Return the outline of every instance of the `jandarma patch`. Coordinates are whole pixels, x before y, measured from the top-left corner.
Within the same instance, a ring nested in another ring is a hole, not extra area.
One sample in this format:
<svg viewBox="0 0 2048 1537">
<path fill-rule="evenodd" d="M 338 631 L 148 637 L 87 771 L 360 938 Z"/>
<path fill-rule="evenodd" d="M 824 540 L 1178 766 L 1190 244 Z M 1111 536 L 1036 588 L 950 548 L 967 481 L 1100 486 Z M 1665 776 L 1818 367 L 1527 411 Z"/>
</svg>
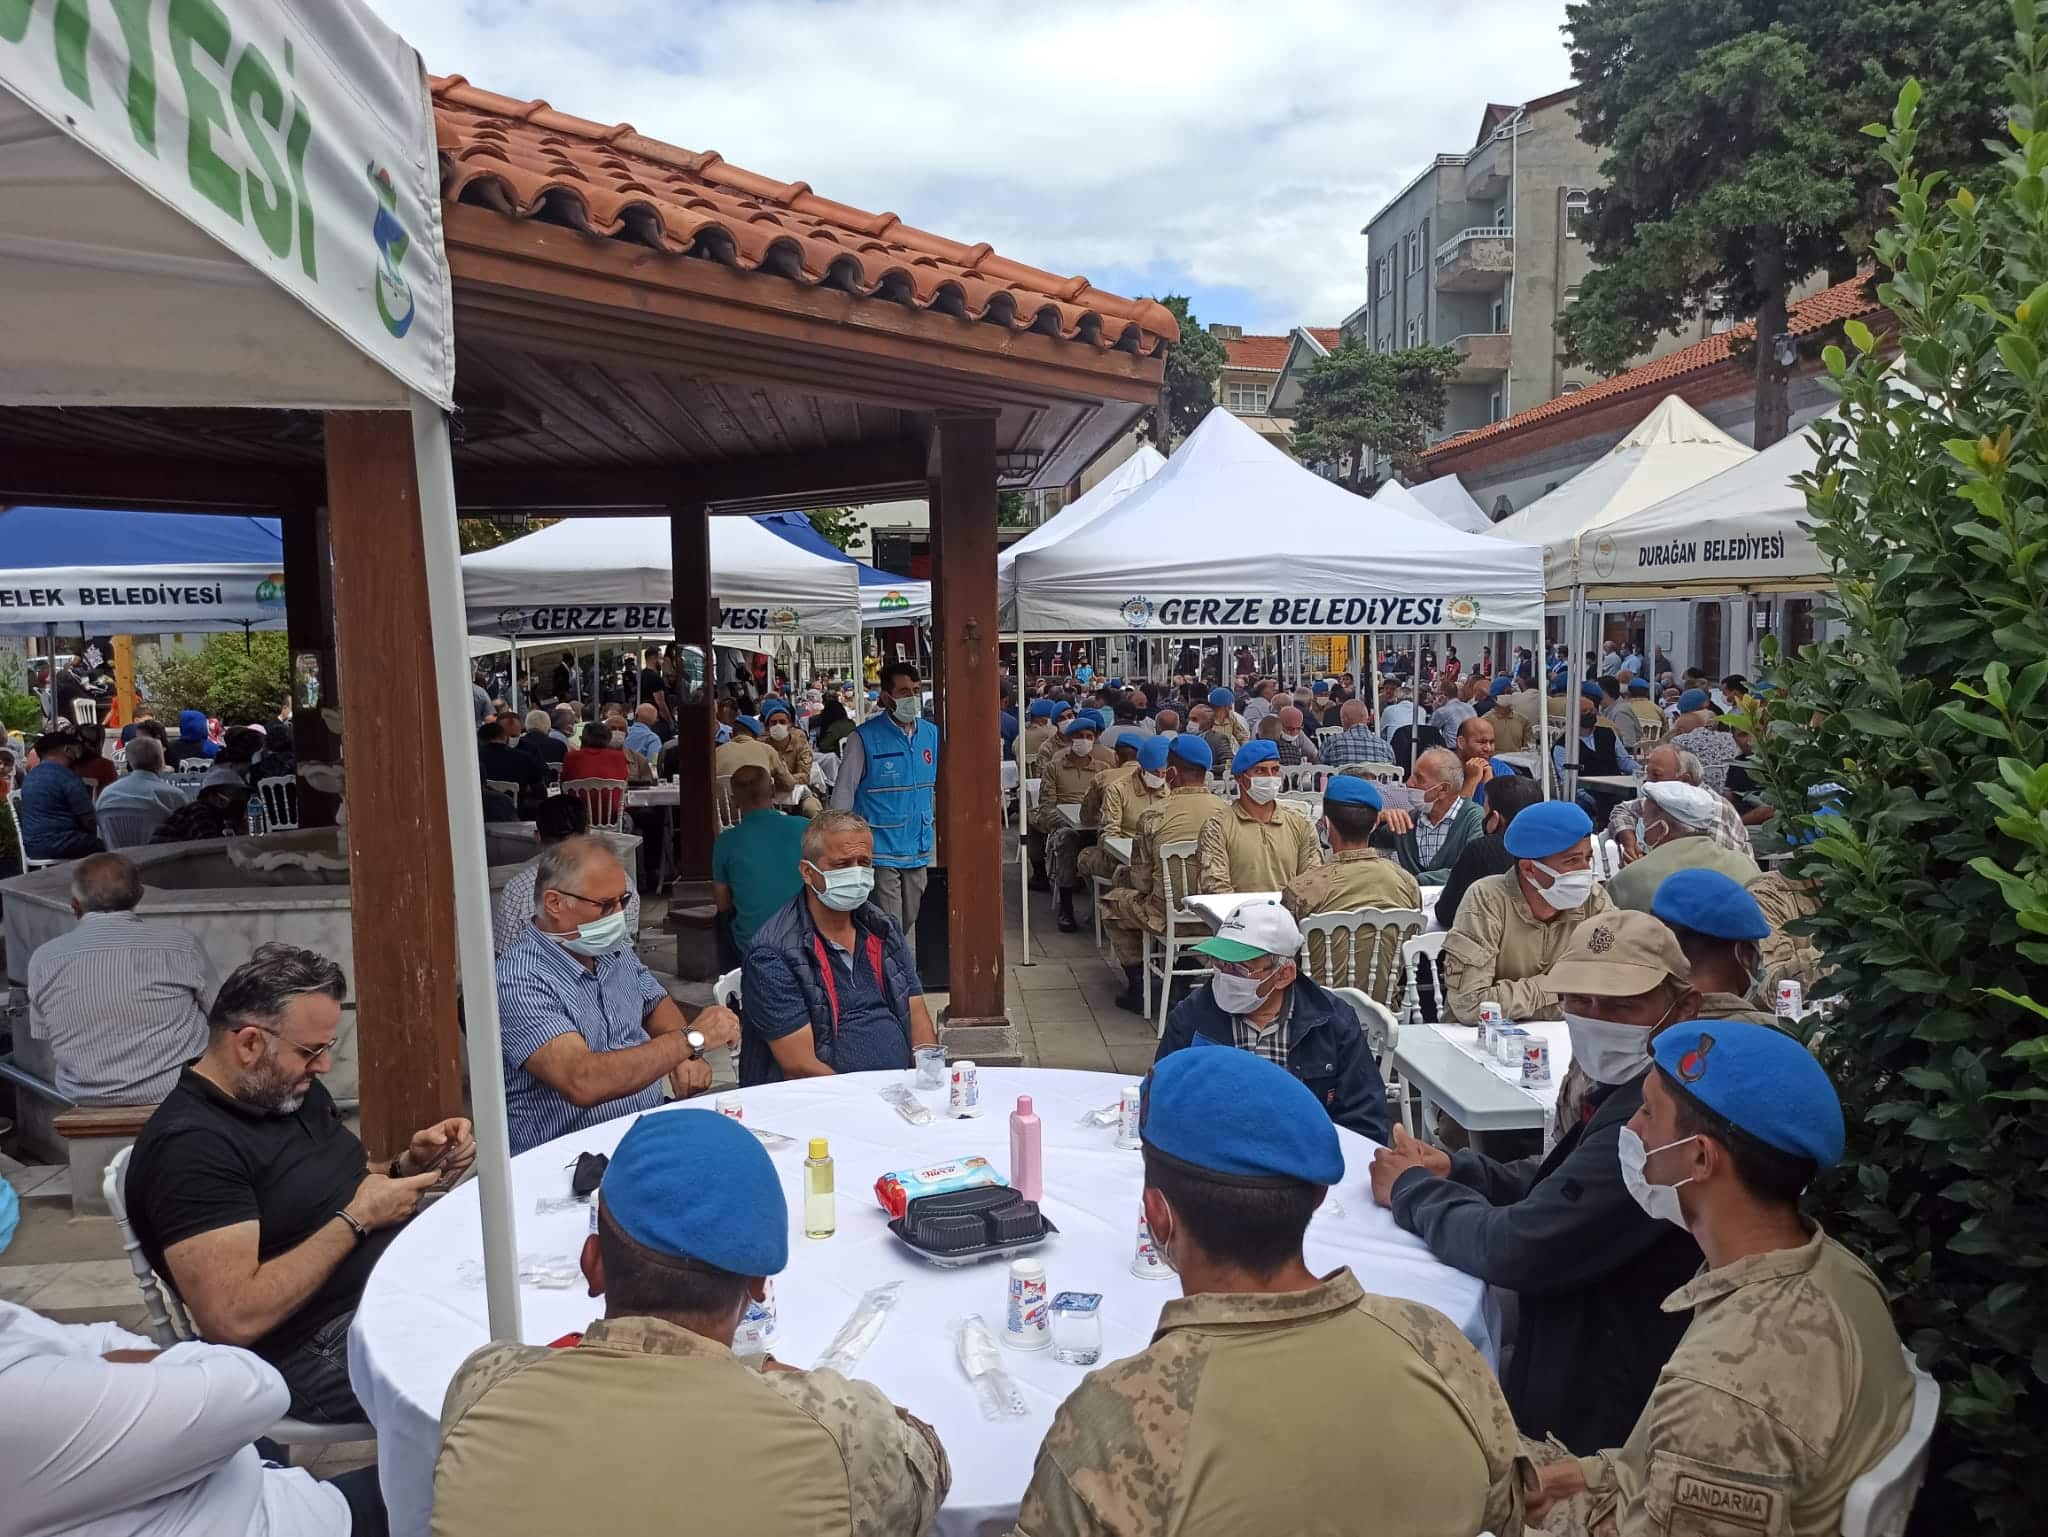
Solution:
<svg viewBox="0 0 2048 1537">
<path fill-rule="evenodd" d="M 1708 1513 L 1723 1519 L 1768 1529 L 1776 1496 L 1770 1492 L 1747 1487 L 1718 1483 L 1682 1474 L 1677 1481 L 1673 1498 L 1675 1505 Z"/>
</svg>

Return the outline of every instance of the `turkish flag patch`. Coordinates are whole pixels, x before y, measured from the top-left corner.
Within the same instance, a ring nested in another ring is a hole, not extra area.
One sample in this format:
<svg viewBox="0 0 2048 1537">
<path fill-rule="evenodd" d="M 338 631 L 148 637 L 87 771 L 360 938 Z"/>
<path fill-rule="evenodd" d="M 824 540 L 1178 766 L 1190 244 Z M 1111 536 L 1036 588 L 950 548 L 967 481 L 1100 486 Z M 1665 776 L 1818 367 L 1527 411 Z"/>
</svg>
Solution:
<svg viewBox="0 0 2048 1537">
<path fill-rule="evenodd" d="M 923 761 L 928 766 L 933 763 L 933 752 L 929 749 L 923 750 Z"/>
</svg>

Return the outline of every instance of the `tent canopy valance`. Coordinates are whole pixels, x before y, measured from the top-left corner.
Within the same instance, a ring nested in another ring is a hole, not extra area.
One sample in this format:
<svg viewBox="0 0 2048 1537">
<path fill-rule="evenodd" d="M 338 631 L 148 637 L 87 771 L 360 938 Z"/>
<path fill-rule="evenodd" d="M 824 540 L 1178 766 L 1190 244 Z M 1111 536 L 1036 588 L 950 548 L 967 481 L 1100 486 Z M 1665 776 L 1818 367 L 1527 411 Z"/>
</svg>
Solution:
<svg viewBox="0 0 2048 1537">
<path fill-rule="evenodd" d="M 674 631 L 670 610 L 674 586 L 670 529 L 665 518 L 625 517 L 567 519 L 492 549 L 464 556 L 461 566 L 470 632 L 519 637 L 611 635 Z M 854 565 L 801 550 L 747 517 L 727 516 L 710 521 L 710 555 L 717 634 L 849 635 L 861 624 L 859 583 Z"/>
<path fill-rule="evenodd" d="M 1078 532 L 1014 559 L 1019 627 L 1027 634 L 1064 631 L 1137 634 L 1200 631 L 1344 633 L 1538 628 L 1542 614 L 1541 552 L 1389 512 L 1304 469 L 1226 410 L 1212 410 L 1160 471 Z"/>
<path fill-rule="evenodd" d="M 0 634 L 31 634 L 51 626 L 97 634 L 142 634 L 283 628 L 285 599 L 282 539 L 275 519 L 19 506 L 0 511 Z"/>
</svg>

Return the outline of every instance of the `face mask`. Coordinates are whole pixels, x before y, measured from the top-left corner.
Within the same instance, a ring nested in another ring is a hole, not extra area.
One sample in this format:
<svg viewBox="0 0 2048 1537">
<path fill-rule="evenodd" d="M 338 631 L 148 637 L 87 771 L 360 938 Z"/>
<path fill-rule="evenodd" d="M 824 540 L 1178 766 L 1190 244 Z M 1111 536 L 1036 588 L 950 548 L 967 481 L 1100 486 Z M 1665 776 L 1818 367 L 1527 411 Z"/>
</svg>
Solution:
<svg viewBox="0 0 2048 1537">
<path fill-rule="evenodd" d="M 627 937 L 627 920 L 623 910 L 602 916 L 580 925 L 573 935 L 554 935 L 555 939 L 571 952 L 589 958 L 601 956 L 617 948 Z"/>
<path fill-rule="evenodd" d="M 769 734 L 772 739 L 778 742 L 785 740 L 789 733 L 789 728 L 786 724 L 777 723 L 769 728 Z"/>
<path fill-rule="evenodd" d="M 1165 787 L 1166 783 L 1165 776 L 1141 770 L 1141 777 L 1146 787 L 1155 791 Z"/>
<path fill-rule="evenodd" d="M 921 702 L 915 694 L 895 698 L 891 706 L 894 718 L 902 724 L 909 725 L 917 723 L 921 717 Z"/>
<path fill-rule="evenodd" d="M 820 875 L 824 883 L 824 891 L 818 897 L 827 907 L 839 912 L 849 912 L 862 906 L 873 892 L 874 874 L 872 867 L 856 866 L 824 871 L 812 863 L 810 867 Z"/>
<path fill-rule="evenodd" d="M 1646 822 L 1642 817 L 1638 816 L 1633 820 L 1633 828 L 1635 839 L 1639 848 L 1648 849 Z"/>
<path fill-rule="evenodd" d="M 1280 795 L 1282 782 L 1279 776 L 1267 775 L 1258 775 L 1247 778 L 1246 793 L 1255 802 L 1263 805 L 1274 804 Z"/>
<path fill-rule="evenodd" d="M 1646 1071 L 1651 1061 L 1644 1048 L 1650 1032 L 1643 1027 L 1592 1018 L 1566 1011 L 1564 1015 L 1571 1041 L 1572 1061 L 1597 1083 L 1616 1086 L 1630 1082 Z"/>
<path fill-rule="evenodd" d="M 1597 880 L 1591 870 L 1559 872 L 1539 860 L 1532 860 L 1533 867 L 1552 877 L 1552 885 L 1539 893 L 1544 901 L 1556 911 L 1569 911 L 1583 905 L 1593 893 Z"/>
<path fill-rule="evenodd" d="M 1092 739 L 1079 738 L 1074 740 L 1070 745 L 1070 752 L 1077 758 L 1087 758 L 1093 755 L 1095 744 Z"/>
<path fill-rule="evenodd" d="M 1262 989 L 1266 979 L 1245 977 L 1226 972 L 1212 972 L 1210 984 L 1212 998 L 1227 1015 L 1240 1016 L 1252 1013 L 1265 1001 Z"/>
<path fill-rule="evenodd" d="M 1670 1222 L 1683 1229 L 1687 1227 L 1677 1193 L 1680 1186 L 1692 1182 L 1690 1177 L 1671 1185 L 1651 1184 L 1645 1173 L 1647 1157 L 1697 1139 L 1693 1137 L 1682 1138 L 1654 1149 L 1646 1149 L 1639 1135 L 1630 1127 L 1624 1126 L 1619 1133 L 1618 1154 L 1625 1185 L 1633 1199 L 1649 1216 Z"/>
</svg>

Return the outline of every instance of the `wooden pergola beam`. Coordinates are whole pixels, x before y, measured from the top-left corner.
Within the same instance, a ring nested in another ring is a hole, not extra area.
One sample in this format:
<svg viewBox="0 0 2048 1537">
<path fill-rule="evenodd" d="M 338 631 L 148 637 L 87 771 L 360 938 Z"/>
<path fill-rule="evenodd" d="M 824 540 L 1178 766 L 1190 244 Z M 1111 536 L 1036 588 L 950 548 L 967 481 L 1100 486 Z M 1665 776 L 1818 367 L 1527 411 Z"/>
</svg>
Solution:
<svg viewBox="0 0 2048 1537">
<path fill-rule="evenodd" d="M 463 512 L 569 515 L 667 514 L 682 499 L 710 505 L 715 512 L 737 513 L 924 494 L 926 450 L 921 440 L 905 438 L 707 464 L 594 467 L 505 466 L 456 468 L 457 501 Z"/>
<path fill-rule="evenodd" d="M 0 451 L 0 503 L 240 514 L 317 506 L 326 499 L 323 467 L 176 459 L 159 456 L 8 447 Z"/>
</svg>

